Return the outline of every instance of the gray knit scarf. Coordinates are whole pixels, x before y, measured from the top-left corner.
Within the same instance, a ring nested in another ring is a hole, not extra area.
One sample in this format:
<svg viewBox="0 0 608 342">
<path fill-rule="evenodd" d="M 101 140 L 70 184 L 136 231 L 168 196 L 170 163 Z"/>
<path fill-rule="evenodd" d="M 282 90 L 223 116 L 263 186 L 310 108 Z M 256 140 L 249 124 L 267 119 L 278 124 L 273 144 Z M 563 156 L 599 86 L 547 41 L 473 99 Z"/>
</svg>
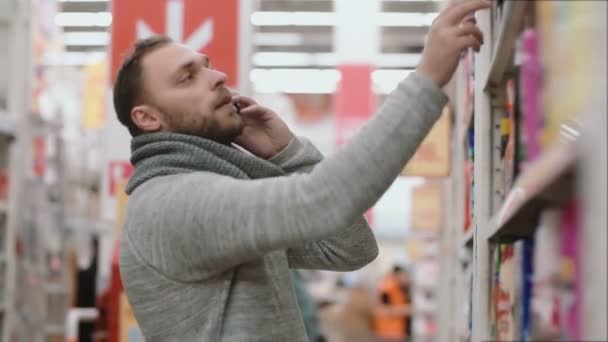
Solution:
<svg viewBox="0 0 608 342">
<path fill-rule="evenodd" d="M 131 146 L 132 155 L 131 162 L 134 166 L 135 170 L 126 187 L 126 193 L 130 194 L 139 186 L 148 180 L 158 176 L 204 171 L 211 172 L 241 179 L 253 179 L 280 176 L 284 175 L 284 171 L 273 163 L 246 153 L 234 147 L 225 145 L 206 139 L 189 135 L 165 132 L 143 134 L 132 139 Z"/>
</svg>

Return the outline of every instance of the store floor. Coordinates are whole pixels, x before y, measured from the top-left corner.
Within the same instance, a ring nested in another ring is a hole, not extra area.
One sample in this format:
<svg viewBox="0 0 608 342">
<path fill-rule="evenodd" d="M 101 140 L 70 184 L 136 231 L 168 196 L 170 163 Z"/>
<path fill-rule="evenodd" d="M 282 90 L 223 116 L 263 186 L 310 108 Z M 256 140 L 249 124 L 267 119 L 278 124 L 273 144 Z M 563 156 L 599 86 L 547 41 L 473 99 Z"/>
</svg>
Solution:
<svg viewBox="0 0 608 342">
<path fill-rule="evenodd" d="M 372 306 L 371 297 L 367 289 L 361 288 L 355 288 L 346 290 L 343 301 L 326 306 L 320 310 L 321 330 L 327 342 L 380 342 L 374 335 L 372 329 Z"/>
</svg>

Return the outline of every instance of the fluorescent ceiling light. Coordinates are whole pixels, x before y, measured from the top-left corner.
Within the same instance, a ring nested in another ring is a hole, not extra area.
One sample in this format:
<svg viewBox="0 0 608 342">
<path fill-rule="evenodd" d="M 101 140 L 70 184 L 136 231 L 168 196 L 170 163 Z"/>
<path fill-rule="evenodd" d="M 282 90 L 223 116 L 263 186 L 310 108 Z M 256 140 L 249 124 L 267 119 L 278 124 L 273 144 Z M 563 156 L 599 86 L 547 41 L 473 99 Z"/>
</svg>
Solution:
<svg viewBox="0 0 608 342">
<path fill-rule="evenodd" d="M 376 21 L 379 26 L 389 27 L 422 27 L 431 26 L 433 20 L 437 17 L 438 13 L 434 12 L 430 13 L 403 13 L 385 12 L 380 14 Z"/>
<path fill-rule="evenodd" d="M 335 25 L 336 17 L 333 12 L 290 12 L 268 11 L 260 11 L 252 13 L 251 17 L 251 24 L 255 26 L 331 26 Z"/>
<path fill-rule="evenodd" d="M 287 52 L 258 52 L 253 55 L 252 59 L 255 66 L 262 67 L 301 67 L 330 66 L 334 67 L 340 63 L 340 58 L 334 53 L 309 53 Z M 420 54 L 408 53 L 410 54 L 396 54 L 380 54 L 372 61 L 374 65 L 381 67 L 402 68 L 413 68 L 420 62 Z"/>
<path fill-rule="evenodd" d="M 253 55 L 253 63 L 255 66 L 276 67 L 314 66 L 335 66 L 337 63 L 337 56 L 332 53 L 304 53 L 282 52 L 258 52 Z"/>
<path fill-rule="evenodd" d="M 306 12 L 308 11 L 296 12 L 264 11 L 258 11 L 251 14 L 251 23 L 255 26 L 337 26 L 337 15 L 333 12 Z M 438 13 L 403 13 L 383 12 L 378 14 L 374 19 L 378 26 L 405 27 L 419 27 L 430 26 Z"/>
<path fill-rule="evenodd" d="M 257 68 L 250 71 L 250 79 L 256 92 L 261 93 L 334 93 L 337 89 L 338 84 L 341 78 L 339 71 L 335 69 L 265 69 Z M 414 69 L 383 69 L 372 72 L 373 91 L 380 94 L 387 94 L 394 90 L 400 82 L 408 76 Z"/>
<path fill-rule="evenodd" d="M 53 52 L 45 54 L 43 63 L 46 65 L 78 66 L 80 66 L 97 63 L 107 56 L 106 52 Z"/>
<path fill-rule="evenodd" d="M 110 40 L 110 36 L 108 32 L 67 32 L 63 34 L 63 41 L 65 45 L 78 46 L 104 46 L 108 45 Z"/>
<path fill-rule="evenodd" d="M 255 91 L 259 93 L 334 93 L 340 78 L 340 73 L 334 69 L 253 69 L 250 73 L 250 78 L 253 84 Z"/>
<path fill-rule="evenodd" d="M 111 25 L 112 21 L 112 14 L 109 12 L 62 12 L 55 15 L 55 24 L 60 27 L 89 26 L 93 26 L 106 27 Z"/>
<path fill-rule="evenodd" d="M 254 44 L 260 46 L 295 46 L 303 44 L 303 38 L 301 34 L 295 33 L 274 33 L 270 32 L 268 33 L 256 33 L 253 38 L 254 40 Z"/>
<path fill-rule="evenodd" d="M 376 70 L 372 72 L 372 80 L 374 87 L 375 92 L 383 94 L 387 94 L 394 90 L 400 82 L 408 76 L 414 70 L 394 69 L 384 69 L 382 70 Z"/>
</svg>

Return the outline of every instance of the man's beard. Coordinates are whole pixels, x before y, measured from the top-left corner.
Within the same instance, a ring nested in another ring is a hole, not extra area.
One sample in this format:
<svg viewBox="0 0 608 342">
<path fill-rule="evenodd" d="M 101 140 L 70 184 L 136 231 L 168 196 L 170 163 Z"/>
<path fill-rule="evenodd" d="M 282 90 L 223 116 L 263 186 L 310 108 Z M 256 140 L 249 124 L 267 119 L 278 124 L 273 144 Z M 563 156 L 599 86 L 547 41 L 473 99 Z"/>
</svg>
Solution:
<svg viewBox="0 0 608 342">
<path fill-rule="evenodd" d="M 244 126 L 242 119 L 236 118 L 228 124 L 224 125 L 228 127 L 222 127 L 221 123 L 212 115 L 204 115 L 200 113 L 192 113 L 192 115 L 168 115 L 169 111 L 162 111 L 164 114 L 169 127 L 170 132 L 196 136 L 214 141 L 223 144 L 229 145 L 241 134 Z M 188 117 L 197 117 L 201 120 L 195 125 L 188 124 L 184 118 Z"/>
</svg>

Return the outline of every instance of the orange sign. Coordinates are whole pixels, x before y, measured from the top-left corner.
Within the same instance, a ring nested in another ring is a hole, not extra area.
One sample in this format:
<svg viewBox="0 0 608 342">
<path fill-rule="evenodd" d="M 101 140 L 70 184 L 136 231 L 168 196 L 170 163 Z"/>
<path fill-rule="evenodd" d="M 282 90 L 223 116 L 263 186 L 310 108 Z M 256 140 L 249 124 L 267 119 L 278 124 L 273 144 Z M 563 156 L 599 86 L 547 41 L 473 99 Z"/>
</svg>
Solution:
<svg viewBox="0 0 608 342">
<path fill-rule="evenodd" d="M 443 186 L 442 182 L 428 182 L 423 185 L 417 187 L 413 189 L 412 200 L 412 229 L 438 232 L 441 228 L 443 224 L 444 207 L 443 198 Z"/>
<path fill-rule="evenodd" d="M 448 177 L 450 169 L 450 147 L 451 125 L 451 109 L 446 105 L 441 116 L 419 147 L 415 154 L 405 167 L 401 176 L 430 177 Z"/>
</svg>

